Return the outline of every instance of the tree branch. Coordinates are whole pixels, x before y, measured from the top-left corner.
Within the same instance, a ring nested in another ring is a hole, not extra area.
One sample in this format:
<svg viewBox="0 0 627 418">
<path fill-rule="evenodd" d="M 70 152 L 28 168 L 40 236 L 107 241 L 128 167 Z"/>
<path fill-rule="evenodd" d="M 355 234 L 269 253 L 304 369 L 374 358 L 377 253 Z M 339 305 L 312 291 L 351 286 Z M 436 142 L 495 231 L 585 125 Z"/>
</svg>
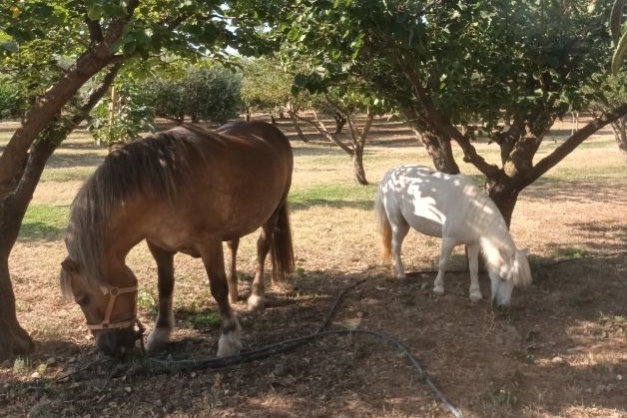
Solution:
<svg viewBox="0 0 627 418">
<path fill-rule="evenodd" d="M 11 191 L 11 184 L 15 174 L 24 163 L 27 157 L 28 151 L 36 138 L 57 116 L 62 107 L 69 101 L 84 84 L 88 80 L 111 62 L 117 58 L 112 52 L 113 45 L 122 35 L 124 28 L 132 18 L 133 12 L 139 1 L 135 0 L 129 0 L 127 5 L 128 15 L 112 21 L 102 41 L 89 47 L 57 82 L 45 92 L 29 110 L 22 122 L 21 126 L 16 129 L 0 158 L 0 200 L 4 199 Z"/>
<path fill-rule="evenodd" d="M 85 16 L 85 21 L 88 28 L 89 29 L 91 44 L 94 44 L 103 41 L 103 35 L 102 28 L 99 22 L 92 20 Z"/>
<path fill-rule="evenodd" d="M 326 138 L 337 145 L 345 152 L 352 157 L 354 151 L 352 149 L 337 138 L 335 136 L 328 132 L 325 125 L 318 119 L 316 114 L 316 119 L 317 123 L 299 115 L 295 112 L 288 110 L 291 115 L 297 119 L 305 122 L 311 125 L 320 133 Z"/>
<path fill-rule="evenodd" d="M 534 182 L 561 161 L 589 137 L 600 129 L 627 114 L 627 102 L 620 106 L 603 113 L 598 117 L 576 132 L 562 144 L 556 148 L 553 152 L 538 162 L 528 173 L 523 179 L 521 190 Z"/>
<path fill-rule="evenodd" d="M 68 136 L 79 124 L 85 120 L 93 108 L 104 96 L 115 79 L 122 65 L 122 61 L 111 66 L 109 70 L 98 87 L 94 90 L 76 113 L 68 120 L 61 120 L 57 123 L 61 125 L 59 130 L 55 130 L 55 138 L 44 138 L 36 143 L 29 154 L 27 163 L 18 186 L 15 189 L 16 202 L 22 201 L 24 205 L 23 212 L 25 212 L 27 206 L 30 201 L 27 197 L 32 195 L 38 183 L 44 168 L 46 162 L 57 147 L 61 140 Z"/>
<path fill-rule="evenodd" d="M 416 73 L 410 66 L 404 65 L 404 73 L 414 88 L 421 104 L 429 120 L 440 134 L 456 141 L 463 151 L 464 157 L 464 161 L 472 164 L 489 179 L 494 179 L 498 177 L 499 173 L 499 168 L 495 165 L 487 163 L 484 158 L 477 154 L 476 150 L 467 137 L 466 137 L 440 114 L 434 105 L 427 90 L 424 87 L 419 77 Z"/>
</svg>

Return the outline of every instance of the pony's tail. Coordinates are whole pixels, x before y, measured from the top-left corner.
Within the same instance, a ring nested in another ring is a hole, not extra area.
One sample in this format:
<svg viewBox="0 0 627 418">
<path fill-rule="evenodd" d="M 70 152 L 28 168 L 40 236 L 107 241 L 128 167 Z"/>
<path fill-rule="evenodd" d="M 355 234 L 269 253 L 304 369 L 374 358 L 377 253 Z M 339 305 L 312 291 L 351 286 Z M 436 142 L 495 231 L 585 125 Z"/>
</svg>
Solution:
<svg viewBox="0 0 627 418">
<path fill-rule="evenodd" d="M 277 223 L 273 233 L 271 252 L 271 256 L 273 271 L 273 278 L 279 280 L 283 280 L 293 272 L 295 265 L 292 238 L 287 201 L 284 201 L 277 210 Z"/>
<path fill-rule="evenodd" d="M 375 215 L 377 219 L 379 232 L 381 234 L 382 242 L 382 258 L 385 263 L 389 263 L 391 260 L 391 253 L 392 231 L 391 227 L 383 202 L 383 195 L 380 187 L 375 198 Z"/>
</svg>

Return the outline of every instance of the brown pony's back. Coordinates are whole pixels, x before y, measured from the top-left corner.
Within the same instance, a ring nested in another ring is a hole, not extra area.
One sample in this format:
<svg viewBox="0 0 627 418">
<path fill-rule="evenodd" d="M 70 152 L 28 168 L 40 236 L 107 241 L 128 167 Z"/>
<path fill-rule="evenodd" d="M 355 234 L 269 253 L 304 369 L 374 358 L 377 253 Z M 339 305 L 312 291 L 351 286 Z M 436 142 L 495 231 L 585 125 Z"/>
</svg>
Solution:
<svg viewBox="0 0 627 418">
<path fill-rule="evenodd" d="M 241 349 L 239 323 L 230 306 L 229 297 L 237 302 L 237 282 L 232 290 L 224 269 L 223 242 L 235 243 L 242 237 L 261 227 L 261 233 L 257 242 L 257 265 L 248 303 L 250 309 L 260 309 L 264 307 L 263 275 L 266 256 L 271 251 L 275 276 L 281 276 L 292 271 L 294 262 L 287 206 L 287 197 L 292 180 L 293 156 L 289 141 L 276 127 L 260 122 L 230 124 L 215 132 L 193 125 L 178 127 L 130 144 L 111 153 L 81 189 L 72 204 L 65 240 L 69 255 L 62 264 L 61 287 L 71 291 L 81 307 L 98 346 L 107 353 L 116 354 L 133 346 L 138 335 L 132 328 L 136 320 L 137 278 L 124 262 L 130 250 L 144 239 L 157 264 L 159 299 L 156 326 L 148 338 L 147 348 L 154 348 L 168 341 L 173 326 L 172 295 L 174 287 L 173 258 L 178 251 L 202 258 L 209 281 L 211 292 L 218 305 L 222 326 L 222 335 L 218 343 L 218 356 L 233 355 Z"/>
<path fill-rule="evenodd" d="M 282 211 L 290 188 L 293 165 L 293 156 L 289 142 L 280 130 L 263 122 L 229 124 L 216 132 L 194 125 L 186 125 L 162 132 L 132 143 L 111 153 L 81 189 L 72 204 L 66 240 L 70 257 L 82 261 L 84 267 L 97 282 L 102 275 L 100 260 L 105 242 L 113 238 L 105 233 L 106 226 L 113 218 L 120 226 L 116 240 L 128 239 L 130 248 L 143 239 L 151 240 L 166 248 L 196 255 L 194 248 L 196 241 L 209 238 L 225 241 L 243 236 L 255 230 L 276 211 Z M 291 245 L 286 239 L 275 242 L 286 247 L 276 253 L 278 264 L 285 267 L 284 271 L 290 271 Z M 280 221 L 290 237 L 287 221 L 281 216 Z"/>
</svg>

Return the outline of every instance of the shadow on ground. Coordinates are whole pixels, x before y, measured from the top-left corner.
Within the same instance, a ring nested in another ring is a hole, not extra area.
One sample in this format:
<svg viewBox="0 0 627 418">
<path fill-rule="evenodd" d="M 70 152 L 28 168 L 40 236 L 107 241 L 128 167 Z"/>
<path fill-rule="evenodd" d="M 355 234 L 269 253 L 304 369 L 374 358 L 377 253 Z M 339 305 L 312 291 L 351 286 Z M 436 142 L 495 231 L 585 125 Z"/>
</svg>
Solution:
<svg viewBox="0 0 627 418">
<path fill-rule="evenodd" d="M 378 267 L 350 275 L 332 271 L 313 271 L 302 275 L 289 293 L 270 293 L 267 309 L 258 314 L 246 312 L 243 301 L 235 305 L 241 319 L 244 349 L 257 348 L 317 331 L 341 292 L 363 279 L 367 281 L 348 291 L 337 307 L 331 329 L 359 328 L 380 331 L 394 337 L 410 349 L 439 388 L 468 417 L 525 417 L 543 411 L 556 416 L 573 416 L 572 407 L 614 412 L 622 417 L 627 411 L 624 401 L 625 382 L 617 377 L 627 375 L 627 362 L 622 350 L 626 336 L 627 260 L 623 253 L 606 256 L 564 260 L 532 259 L 535 281 L 530 288 L 515 291 L 511 308 L 505 311 L 491 309 L 489 302 L 489 285 L 484 276 L 481 281 L 485 301 L 474 305 L 467 298 L 468 279 L 465 273 L 450 273 L 446 279 L 447 294 L 437 298 L 430 291 L 434 274 L 414 272 L 405 280 L 391 279 L 387 270 Z M 214 356 L 220 330 L 195 326 L 190 320 L 190 313 L 183 308 L 177 311 L 179 320 L 172 344 L 154 356 L 165 363 L 153 364 L 134 356 L 123 363 L 104 362 L 88 342 L 42 341 L 28 360 L 33 367 L 52 357 L 58 360 L 39 377 L 24 378 L 5 364 L 0 372 L 8 377 L 0 397 L 0 407 L 7 416 L 165 416 L 320 417 L 324 416 L 381 417 L 413 416 L 440 417 L 451 416 L 391 343 L 367 336 L 337 336 L 315 339 L 292 350 L 248 363 L 217 370 L 200 367 L 203 361 Z M 176 361 L 196 358 L 198 367 L 184 367 Z M 248 283 L 243 283 L 242 293 L 246 295 Z M 152 316 L 141 316 L 150 325 Z"/>
</svg>

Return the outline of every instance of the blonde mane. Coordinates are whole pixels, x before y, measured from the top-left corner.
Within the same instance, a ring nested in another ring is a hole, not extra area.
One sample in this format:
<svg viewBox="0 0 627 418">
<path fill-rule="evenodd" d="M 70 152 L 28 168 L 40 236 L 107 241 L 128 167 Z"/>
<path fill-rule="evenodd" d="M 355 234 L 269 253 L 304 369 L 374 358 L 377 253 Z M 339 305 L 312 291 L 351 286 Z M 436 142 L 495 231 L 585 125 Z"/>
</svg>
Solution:
<svg viewBox="0 0 627 418">
<path fill-rule="evenodd" d="M 207 153 L 218 141 L 211 141 L 218 136 L 205 129 L 193 126 L 186 126 L 153 135 L 145 139 L 136 141 L 114 151 L 105 158 L 102 164 L 80 189 L 71 205 L 68 227 L 64 236 L 70 260 L 80 263 L 84 278 L 97 284 L 107 284 L 102 269 L 101 259 L 103 252 L 104 228 L 109 218 L 129 197 L 138 195 L 149 196 L 164 196 L 168 199 L 174 199 L 185 170 L 192 170 L 192 162 Z"/>
</svg>

